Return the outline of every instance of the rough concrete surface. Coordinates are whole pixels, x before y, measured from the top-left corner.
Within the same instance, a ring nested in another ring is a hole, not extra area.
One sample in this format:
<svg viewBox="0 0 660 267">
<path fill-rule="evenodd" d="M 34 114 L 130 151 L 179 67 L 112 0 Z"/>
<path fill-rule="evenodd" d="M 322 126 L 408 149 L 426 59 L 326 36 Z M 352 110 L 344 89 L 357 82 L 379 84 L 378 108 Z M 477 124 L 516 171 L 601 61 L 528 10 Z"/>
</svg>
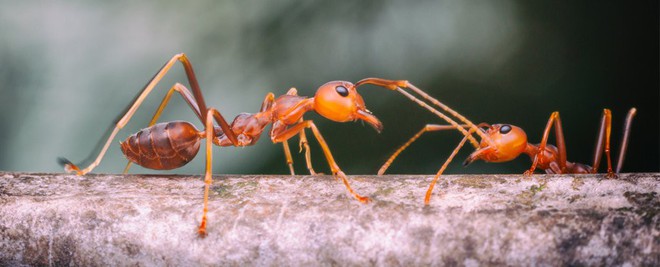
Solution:
<svg viewBox="0 0 660 267">
<path fill-rule="evenodd" d="M 330 176 L 251 176 L 215 175 L 210 198 L 208 236 L 202 240 L 196 233 L 202 210 L 203 182 L 201 176 L 108 175 L 76 175 L 0 172 L 0 266 L 9 265 L 148 265 L 406 265 L 617 265 L 632 266 L 660 264 L 660 229 L 659 225 L 660 197 L 660 174 L 622 174 L 617 180 L 605 179 L 603 175 L 535 175 L 529 178 L 518 175 L 447 175 L 437 185 L 429 207 L 423 207 L 423 198 L 432 175 L 349 176 L 355 191 L 374 198 L 370 204 L 360 204 L 349 196 L 341 183 Z"/>
</svg>

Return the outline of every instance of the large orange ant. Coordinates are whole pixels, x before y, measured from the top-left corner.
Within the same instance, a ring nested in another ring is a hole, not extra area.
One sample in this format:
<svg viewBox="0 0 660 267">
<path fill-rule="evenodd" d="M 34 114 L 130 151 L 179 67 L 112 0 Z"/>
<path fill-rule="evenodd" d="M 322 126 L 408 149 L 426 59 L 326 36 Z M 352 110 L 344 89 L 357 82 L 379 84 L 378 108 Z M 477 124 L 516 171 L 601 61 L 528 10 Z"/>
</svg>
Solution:
<svg viewBox="0 0 660 267">
<path fill-rule="evenodd" d="M 528 143 L 526 133 L 519 127 L 508 124 L 495 124 L 491 125 L 487 123 L 474 124 L 436 99 L 420 91 L 423 97 L 463 121 L 466 124 L 458 125 L 444 114 L 426 103 L 414 98 L 411 99 L 438 116 L 448 121 L 452 125 L 443 125 L 429 124 L 424 127 L 394 152 L 390 158 L 383 164 L 378 173 L 379 175 L 383 175 L 398 155 L 423 134 L 427 132 L 456 129 L 465 134 L 465 127 L 468 132 L 442 166 L 436 174 L 429 187 L 425 196 L 425 205 L 429 204 L 433 188 L 438 179 L 466 141 L 470 140 L 476 151 L 470 154 L 463 164 L 465 166 L 479 159 L 489 162 L 504 162 L 513 160 L 522 154 L 527 154 L 532 160 L 532 166 L 523 173 L 530 176 L 538 168 L 549 174 L 586 173 L 597 173 L 603 153 L 605 153 L 607 160 L 607 177 L 614 178 L 621 170 L 625 157 L 632 120 L 636 113 L 636 108 L 630 108 L 624 123 L 624 131 L 615 172 L 612 168 L 610 153 L 611 111 L 605 108 L 601 117 L 600 128 L 591 166 L 567 161 L 566 148 L 559 112 L 553 112 L 548 121 L 540 144 L 534 144 Z M 556 146 L 546 143 L 554 125 Z M 472 136 L 475 132 L 482 138 L 478 144 Z"/>
<path fill-rule="evenodd" d="M 356 89 L 359 85 L 370 84 L 394 90 L 411 86 L 406 80 L 388 80 L 376 78 L 366 78 L 354 84 L 346 81 L 332 81 L 320 86 L 313 98 L 298 96 L 295 88 L 291 88 L 286 95 L 276 98 L 272 92 L 267 94 L 258 113 L 252 114 L 245 113 L 239 114 L 230 125 L 216 108 L 207 108 L 191 64 L 185 54 L 177 54 L 166 63 L 147 84 L 120 119 L 116 123 L 105 144 L 96 158 L 90 165 L 82 169 L 65 159 L 60 160 L 66 171 L 82 175 L 91 172 L 100 162 L 114 137 L 128 122 L 151 91 L 177 61 L 183 64 L 192 92 L 181 84 L 177 83 L 169 90 L 149 123 L 149 127 L 141 130 L 121 143 L 121 150 L 129 160 L 124 172 L 128 171 L 131 162 L 150 169 L 163 170 L 175 169 L 184 165 L 193 159 L 199 150 L 201 140 L 206 138 L 206 166 L 203 215 L 198 231 L 203 237 L 206 233 L 209 187 L 212 181 L 212 144 L 220 146 L 249 146 L 255 144 L 268 124 L 273 124 L 270 134 L 272 143 L 282 143 L 291 174 L 294 175 L 291 154 L 286 140 L 300 134 L 300 148 L 305 147 L 307 166 L 311 174 L 316 174 L 312 168 L 309 149 L 304 132 L 305 128 L 310 128 L 322 149 L 333 175 L 340 178 L 350 194 L 360 202 L 365 203 L 370 199 L 355 192 L 350 186 L 346 176 L 336 163 L 327 144 L 312 120 L 303 120 L 303 114 L 312 110 L 332 121 L 343 122 L 362 120 L 374 127 L 379 133 L 382 129 L 382 123 L 367 109 L 361 96 Z M 200 132 L 189 122 L 177 121 L 155 124 L 174 92 L 179 93 L 204 125 L 204 129 Z"/>
</svg>

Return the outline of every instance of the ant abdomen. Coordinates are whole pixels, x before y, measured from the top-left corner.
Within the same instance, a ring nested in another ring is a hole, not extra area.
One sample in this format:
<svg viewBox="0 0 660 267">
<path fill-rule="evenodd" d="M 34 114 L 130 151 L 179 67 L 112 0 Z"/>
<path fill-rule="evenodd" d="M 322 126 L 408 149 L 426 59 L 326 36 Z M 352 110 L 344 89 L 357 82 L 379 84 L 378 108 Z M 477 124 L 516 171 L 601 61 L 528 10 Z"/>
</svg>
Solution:
<svg viewBox="0 0 660 267">
<path fill-rule="evenodd" d="M 168 170 L 178 168 L 185 165 L 195 157 L 198 152 L 200 146 L 201 134 L 192 124 L 184 121 L 172 121 L 174 122 L 159 123 L 147 128 L 143 129 L 127 138 L 124 142 L 121 142 L 121 150 L 130 161 L 146 168 L 158 170 Z"/>
</svg>

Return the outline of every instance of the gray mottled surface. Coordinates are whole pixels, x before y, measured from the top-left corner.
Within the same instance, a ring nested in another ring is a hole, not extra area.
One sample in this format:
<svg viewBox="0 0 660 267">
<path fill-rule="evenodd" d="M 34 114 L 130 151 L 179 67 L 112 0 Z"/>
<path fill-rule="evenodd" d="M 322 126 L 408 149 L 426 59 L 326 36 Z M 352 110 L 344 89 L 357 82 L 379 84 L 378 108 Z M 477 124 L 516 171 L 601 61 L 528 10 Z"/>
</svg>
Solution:
<svg viewBox="0 0 660 267">
<path fill-rule="evenodd" d="M 342 184 L 329 176 L 215 176 L 210 203 L 208 237 L 200 240 L 195 233 L 202 211 L 203 182 L 201 177 L 176 176 L 98 175 L 79 176 L 58 174 L 0 173 L 0 265 L 154 265 L 217 265 L 460 265 L 497 264 L 522 265 L 533 263 L 544 265 L 658 265 L 660 261 L 659 215 L 660 205 L 660 174 L 623 174 L 618 180 L 604 179 L 602 175 L 558 176 L 535 175 L 530 180 L 518 175 L 449 175 L 437 186 L 430 207 L 423 207 L 422 200 L 432 176 L 351 176 L 350 180 L 357 191 L 375 199 L 371 204 L 363 205 L 349 197 Z"/>
</svg>

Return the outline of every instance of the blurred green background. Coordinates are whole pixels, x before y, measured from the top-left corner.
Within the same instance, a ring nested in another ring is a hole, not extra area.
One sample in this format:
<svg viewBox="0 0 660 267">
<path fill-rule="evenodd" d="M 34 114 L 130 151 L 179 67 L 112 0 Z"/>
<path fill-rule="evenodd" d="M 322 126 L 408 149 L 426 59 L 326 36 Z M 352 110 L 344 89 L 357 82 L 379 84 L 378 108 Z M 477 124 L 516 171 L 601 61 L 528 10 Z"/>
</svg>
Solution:
<svg viewBox="0 0 660 267">
<path fill-rule="evenodd" d="M 629 107 L 638 107 L 625 168 L 625 172 L 658 172 L 660 163 L 658 1 L 326 1 L 207 1 L 0 1 L 0 171 L 61 172 L 55 158 L 62 155 L 78 163 L 90 154 L 106 129 L 163 63 L 176 53 L 186 52 L 195 68 L 208 105 L 218 108 L 229 121 L 240 112 L 256 112 L 267 92 L 283 94 L 291 87 L 297 87 L 300 95 L 312 96 L 317 87 L 330 80 L 356 81 L 367 76 L 408 80 L 476 122 L 509 123 L 524 127 L 531 142 L 539 142 L 550 112 L 560 111 L 568 147 L 568 160 L 590 164 L 602 108 L 612 108 L 614 116 L 612 144 L 616 156 L 624 117 Z M 362 123 L 335 123 L 311 113 L 305 117 L 316 122 L 340 165 L 347 174 L 373 174 L 395 149 L 427 123 L 444 123 L 397 93 L 374 87 L 360 89 L 368 107 L 386 125 L 381 135 Z M 253 148 L 214 148 L 214 173 L 288 174 L 281 145 L 273 145 L 265 135 Z M 427 134 L 400 156 L 388 173 L 434 174 L 461 138 L 457 131 Z M 176 82 L 188 83 L 180 65 L 175 66 L 117 138 L 96 172 L 120 173 L 126 163 L 117 143 L 145 126 L 168 88 Z M 526 155 L 510 163 L 491 164 L 477 162 L 464 169 L 460 163 L 473 149 L 466 147 L 445 173 L 522 173 L 531 163 Z M 202 127 L 186 104 L 177 95 L 160 120 L 188 120 Z M 204 157 L 202 153 L 186 167 L 168 172 L 153 171 L 134 166 L 131 173 L 203 173 Z M 329 171 L 317 142 L 311 141 L 316 171 Z M 303 154 L 294 154 L 297 173 L 306 174 Z M 296 148 L 296 138 L 289 143 Z"/>
</svg>

